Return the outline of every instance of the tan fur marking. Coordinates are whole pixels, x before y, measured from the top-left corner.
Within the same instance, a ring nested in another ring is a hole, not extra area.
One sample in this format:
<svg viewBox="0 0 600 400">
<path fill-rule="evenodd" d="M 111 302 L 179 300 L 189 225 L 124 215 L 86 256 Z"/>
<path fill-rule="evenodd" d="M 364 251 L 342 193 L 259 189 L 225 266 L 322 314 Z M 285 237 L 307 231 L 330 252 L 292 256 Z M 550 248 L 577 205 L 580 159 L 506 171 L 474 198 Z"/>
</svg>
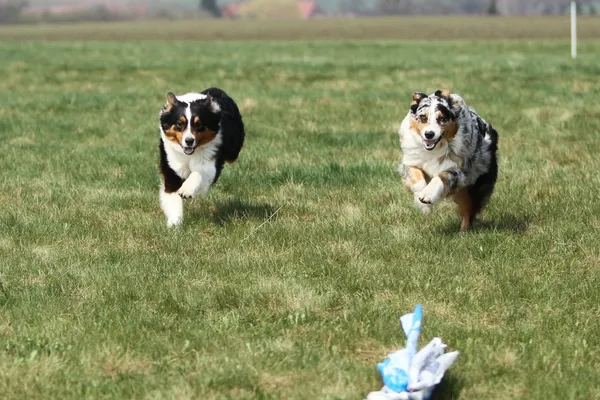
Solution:
<svg viewBox="0 0 600 400">
<path fill-rule="evenodd" d="M 206 144 L 210 142 L 215 138 L 217 133 L 213 131 L 208 129 L 204 129 L 203 131 L 199 131 L 193 130 L 193 133 L 196 139 L 197 145 L 197 146 L 201 146 Z"/>
<path fill-rule="evenodd" d="M 458 131 L 458 125 L 456 121 L 450 121 L 444 126 L 442 130 L 444 138 L 449 141 L 453 140 L 456 136 Z"/>
<path fill-rule="evenodd" d="M 441 127 L 443 138 L 449 141 L 450 141 L 454 139 L 458 131 L 458 125 L 457 121 L 447 120 L 444 124 L 440 125 Z M 443 116 L 442 112 L 438 110 L 435 115 L 438 120 L 440 119 L 438 118 L 443 117 Z"/>
<path fill-rule="evenodd" d="M 450 91 L 446 89 L 442 89 L 441 91 L 442 95 L 443 96 L 449 99 L 451 99 L 451 93 Z"/>
<path fill-rule="evenodd" d="M 418 93 L 414 92 L 416 93 L 413 93 L 412 98 L 411 106 L 417 104 L 425 97 L 421 95 L 423 94 Z"/>
<path fill-rule="evenodd" d="M 439 177 L 445 186 L 448 186 L 449 182 L 447 177 L 446 174 L 448 174 L 444 171 L 438 174 Z"/>
<path fill-rule="evenodd" d="M 167 139 L 179 145 L 181 145 L 181 141 L 183 133 L 182 131 L 179 131 L 175 125 L 174 125 L 165 132 L 165 137 L 166 135 Z"/>
<path fill-rule="evenodd" d="M 445 171 L 444 171 L 438 174 L 438 175 L 444 186 L 444 192 L 443 196 L 445 197 L 453 194 L 454 192 L 449 187 L 449 180 L 447 176 L 448 174 L 450 174 Z"/>
<path fill-rule="evenodd" d="M 193 120 L 192 129 L 192 133 L 196 140 L 196 147 L 202 146 L 210 142 L 215 138 L 217 133 L 209 129 L 204 127 L 200 130 L 197 128 L 201 127 L 201 120 L 199 116 L 194 116 Z"/>
<path fill-rule="evenodd" d="M 176 144 L 181 145 L 182 135 L 183 137 L 183 131 L 178 129 L 176 125 L 172 125 L 166 132 L 165 130 L 165 136 L 171 141 Z M 187 125 L 187 119 L 185 116 L 181 116 L 179 120 L 180 124 Z"/>
<path fill-rule="evenodd" d="M 163 110 L 164 113 L 167 113 L 171 111 L 174 106 L 176 102 L 176 97 L 172 92 L 168 92 L 167 97 L 167 102 Z"/>
<path fill-rule="evenodd" d="M 418 183 L 423 180 L 426 182 L 428 181 L 426 176 L 424 172 L 420 169 L 415 167 L 409 167 L 408 169 L 410 177 L 410 185 L 414 185 Z"/>
<path fill-rule="evenodd" d="M 412 131 L 421 137 L 421 133 L 424 129 L 427 124 L 425 123 L 420 122 L 418 119 L 412 118 L 410 122 L 410 127 L 411 131 Z M 427 115 L 428 111 L 425 111 L 425 115 Z"/>
<path fill-rule="evenodd" d="M 457 191 L 454 196 L 454 200 L 458 206 L 458 210 L 459 214 L 462 218 L 460 230 L 462 231 L 466 231 L 471 228 L 472 210 L 472 202 L 471 198 L 466 189 L 463 188 Z"/>
<path fill-rule="evenodd" d="M 443 96 L 447 98 L 452 108 L 453 108 L 458 104 L 452 95 L 451 91 L 450 91 L 446 89 L 442 89 L 444 90 L 440 90 L 442 95 Z"/>
</svg>

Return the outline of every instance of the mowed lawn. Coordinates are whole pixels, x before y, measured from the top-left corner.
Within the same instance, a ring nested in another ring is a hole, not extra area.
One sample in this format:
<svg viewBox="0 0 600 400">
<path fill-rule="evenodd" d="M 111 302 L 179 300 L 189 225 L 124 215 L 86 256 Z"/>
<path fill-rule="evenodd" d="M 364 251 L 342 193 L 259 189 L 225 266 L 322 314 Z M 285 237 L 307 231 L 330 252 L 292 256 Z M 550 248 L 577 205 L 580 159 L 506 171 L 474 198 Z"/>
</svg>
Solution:
<svg viewBox="0 0 600 400">
<path fill-rule="evenodd" d="M 155 398 L 184 399 L 360 399 L 383 385 L 375 365 L 406 342 L 397 319 L 420 302 L 424 308 L 422 344 L 438 335 L 462 354 L 435 395 L 437 399 L 600 399 L 600 197 L 600 64 L 600 41 L 583 42 L 578 60 L 570 60 L 568 41 L 331 41 L 323 42 L 65 41 L 61 42 L 0 42 L 0 184 L 0 397 L 7 399 Z M 500 131 L 501 175 L 489 206 L 471 233 L 458 233 L 459 219 L 451 204 L 443 204 L 428 218 L 418 214 L 395 169 L 401 155 L 396 131 L 415 90 L 430 92 L 444 87 L 460 94 Z M 207 199 L 186 200 L 184 226 L 168 230 L 158 203 L 158 113 L 168 90 L 180 93 L 215 85 L 224 88 L 239 104 L 247 126 L 247 140 L 238 162 L 226 168 Z"/>
</svg>

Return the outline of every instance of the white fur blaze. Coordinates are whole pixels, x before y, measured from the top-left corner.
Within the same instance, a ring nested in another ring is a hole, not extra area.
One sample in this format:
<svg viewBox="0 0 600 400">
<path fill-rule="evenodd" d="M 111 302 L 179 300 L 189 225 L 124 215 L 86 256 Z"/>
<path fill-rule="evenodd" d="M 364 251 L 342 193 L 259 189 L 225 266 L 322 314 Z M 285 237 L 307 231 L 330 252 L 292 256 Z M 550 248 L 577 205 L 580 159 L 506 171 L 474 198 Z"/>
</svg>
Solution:
<svg viewBox="0 0 600 400">
<path fill-rule="evenodd" d="M 161 188 L 159 198 L 160 196 L 160 204 L 163 211 L 167 219 L 167 224 L 169 227 L 176 226 L 180 225 L 183 220 L 183 201 L 179 194 L 175 193 L 166 193 L 163 188 Z"/>
</svg>

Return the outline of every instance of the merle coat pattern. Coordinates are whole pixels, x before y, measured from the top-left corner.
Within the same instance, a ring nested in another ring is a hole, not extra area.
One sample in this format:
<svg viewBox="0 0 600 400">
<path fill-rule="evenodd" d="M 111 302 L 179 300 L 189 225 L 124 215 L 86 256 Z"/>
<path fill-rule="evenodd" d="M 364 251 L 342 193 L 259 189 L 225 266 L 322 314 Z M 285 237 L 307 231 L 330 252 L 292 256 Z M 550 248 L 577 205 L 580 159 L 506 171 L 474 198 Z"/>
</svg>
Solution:
<svg viewBox="0 0 600 400">
<path fill-rule="evenodd" d="M 498 132 L 488 123 L 458 95 L 446 91 L 439 90 L 430 95 L 417 92 L 413 94 L 413 100 L 408 113 L 404 119 L 399 130 L 400 139 L 403 155 L 399 170 L 404 179 L 405 185 L 413 192 L 416 205 L 424 214 L 428 214 L 435 203 L 444 198 L 451 198 L 457 203 L 462 217 L 461 230 L 469 229 L 478 213 L 485 207 L 494 189 L 498 174 L 498 161 L 497 156 Z"/>
</svg>

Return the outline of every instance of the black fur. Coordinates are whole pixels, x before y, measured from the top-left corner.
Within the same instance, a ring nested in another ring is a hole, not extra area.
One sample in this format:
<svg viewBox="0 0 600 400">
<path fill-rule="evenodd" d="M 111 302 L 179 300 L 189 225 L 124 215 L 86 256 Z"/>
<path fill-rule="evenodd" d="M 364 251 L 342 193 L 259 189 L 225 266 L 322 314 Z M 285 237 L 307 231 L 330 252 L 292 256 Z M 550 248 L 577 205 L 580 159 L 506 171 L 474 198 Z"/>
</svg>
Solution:
<svg viewBox="0 0 600 400">
<path fill-rule="evenodd" d="M 220 130 L 222 137 L 222 143 L 218 150 L 215 162 L 216 162 L 217 174 L 213 183 L 216 183 L 225 162 L 233 163 L 238 157 L 243 145 L 245 137 L 245 129 L 241 114 L 235 102 L 223 90 L 216 88 L 210 88 L 205 90 L 201 93 L 211 96 L 220 106 L 219 119 Z"/>
<path fill-rule="evenodd" d="M 472 202 L 472 206 L 471 223 L 487 203 L 493 192 L 498 176 L 498 162 L 497 158 L 498 142 L 498 134 L 491 124 L 486 124 L 487 126 L 485 130 L 481 129 L 479 131 L 480 137 L 482 141 L 487 131 L 491 140 L 491 144 L 489 150 L 491 157 L 489 165 L 489 171 L 478 177 L 474 184 L 467 187 L 468 194 L 470 195 Z"/>
<path fill-rule="evenodd" d="M 413 103 L 410 107 L 412 113 L 415 115 L 417 111 L 421 102 L 424 98 L 427 98 L 427 94 L 420 92 L 414 92 L 413 95 Z"/>
<path fill-rule="evenodd" d="M 441 112 L 444 117 L 449 120 L 456 120 L 456 115 L 449 109 L 443 105 L 442 104 L 438 104 L 436 109 Z"/>
<path fill-rule="evenodd" d="M 424 98 L 420 92 L 413 93 L 410 112 L 403 121 L 399 130 L 402 150 L 407 150 L 406 166 L 404 156 L 399 168 L 407 186 L 414 193 L 416 204 L 422 212 L 427 213 L 432 209 L 426 208 L 443 198 L 452 197 L 459 206 L 459 211 L 462 217 L 461 230 L 469 229 L 476 216 L 482 211 L 492 194 L 498 175 L 498 132 L 489 124 L 457 94 L 453 94 L 445 90 L 439 90 Z M 446 143 L 448 148 L 438 161 L 439 168 L 426 163 L 441 155 L 435 154 L 428 157 L 427 152 L 433 149 L 426 141 L 433 135 L 427 135 L 427 131 L 433 132 L 431 126 L 437 124 L 442 134 L 436 145 L 444 138 L 443 126 L 446 122 L 441 120 L 452 120 L 457 124 L 459 140 L 454 140 L 454 136 L 449 135 Z M 417 168 L 425 175 L 425 179 L 419 178 L 415 179 L 409 170 Z M 421 136 L 424 148 L 423 152 L 418 152 L 419 143 L 415 141 L 415 133 Z M 431 107 L 435 107 L 435 111 L 440 114 L 434 122 L 429 119 Z M 443 161 L 446 157 L 450 159 L 454 165 L 442 170 Z M 413 126 L 414 120 L 424 122 L 425 118 L 430 126 Z M 436 181 L 436 186 L 429 186 L 435 177 L 439 178 L 442 182 Z"/>
<path fill-rule="evenodd" d="M 183 182 L 182 178 L 177 175 L 170 167 L 168 164 L 167 157 L 164 147 L 164 143 L 161 139 L 159 144 L 160 156 L 160 172 L 163 177 L 165 192 L 170 193 L 176 192 L 181 186 Z"/>
<path fill-rule="evenodd" d="M 215 114 L 210 108 L 210 99 L 194 101 L 189 105 L 193 115 L 199 116 L 202 126 L 198 127 L 199 131 L 206 128 L 219 133 L 222 138 L 214 159 L 216 174 L 212 184 L 216 183 L 220 175 L 225 162 L 232 163 L 237 159 L 243 145 L 245 137 L 244 124 L 239 110 L 233 99 L 229 97 L 225 91 L 215 87 L 204 90 L 200 93 L 210 96 L 219 106 L 220 110 Z M 164 178 L 165 192 L 169 193 L 176 192 L 181 186 L 184 180 L 169 166 L 163 140 L 159 139 L 160 157 L 160 172 Z M 188 104 L 176 99 L 173 107 L 167 112 L 161 113 L 160 122 L 163 129 L 167 130 L 178 121 L 180 117 L 184 114 Z"/>
</svg>

